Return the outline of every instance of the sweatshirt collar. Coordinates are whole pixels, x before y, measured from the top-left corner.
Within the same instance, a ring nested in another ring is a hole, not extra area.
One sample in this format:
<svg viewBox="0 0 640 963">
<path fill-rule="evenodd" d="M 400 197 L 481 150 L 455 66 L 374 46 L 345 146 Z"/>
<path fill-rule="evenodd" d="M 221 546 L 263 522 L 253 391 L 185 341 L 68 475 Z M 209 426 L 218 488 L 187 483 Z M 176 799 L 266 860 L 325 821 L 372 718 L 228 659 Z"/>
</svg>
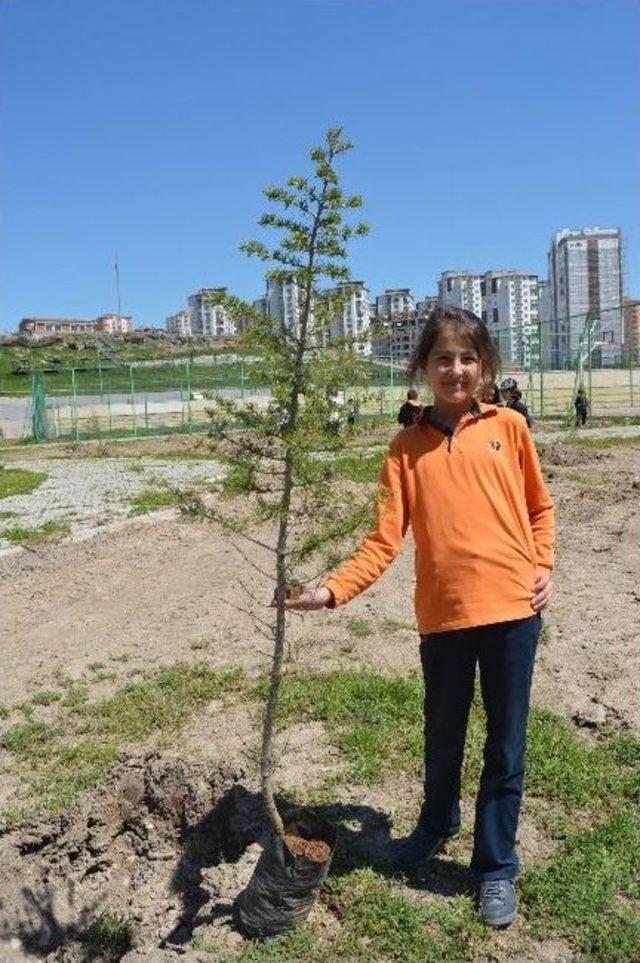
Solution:
<svg viewBox="0 0 640 963">
<path fill-rule="evenodd" d="M 446 434 L 452 434 L 468 423 L 474 422 L 486 415 L 491 415 L 496 413 L 497 407 L 491 404 L 480 404 L 474 397 L 469 410 L 459 420 L 454 430 L 439 421 L 434 415 L 434 406 L 432 405 L 425 407 L 419 422 L 424 425 L 431 425 Z"/>
</svg>

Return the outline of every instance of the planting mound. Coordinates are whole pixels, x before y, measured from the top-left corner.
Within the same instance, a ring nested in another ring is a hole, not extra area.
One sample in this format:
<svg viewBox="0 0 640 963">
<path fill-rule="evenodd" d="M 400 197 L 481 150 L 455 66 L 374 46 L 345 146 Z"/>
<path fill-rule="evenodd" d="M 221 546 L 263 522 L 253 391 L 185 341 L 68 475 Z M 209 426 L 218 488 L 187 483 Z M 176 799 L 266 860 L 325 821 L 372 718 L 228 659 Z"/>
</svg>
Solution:
<svg viewBox="0 0 640 963">
<path fill-rule="evenodd" d="M 239 857 L 261 832 L 261 808 L 257 797 L 237 783 L 243 773 L 220 766 L 212 772 L 199 765 L 187 765 L 177 759 L 152 753 L 124 759 L 114 770 L 102 790 L 85 794 L 70 813 L 23 825 L 0 834 L 0 960 L 39 959 L 59 960 L 120 959 L 127 953 L 158 952 L 158 960 L 175 944 L 184 944 L 190 939 L 196 915 L 212 899 L 211 886 L 203 888 L 203 871 Z M 245 880 L 232 881 L 230 889 L 240 888 Z M 224 868 L 227 875 L 235 868 L 229 864 Z M 160 953 L 158 947 L 170 948 Z"/>
</svg>

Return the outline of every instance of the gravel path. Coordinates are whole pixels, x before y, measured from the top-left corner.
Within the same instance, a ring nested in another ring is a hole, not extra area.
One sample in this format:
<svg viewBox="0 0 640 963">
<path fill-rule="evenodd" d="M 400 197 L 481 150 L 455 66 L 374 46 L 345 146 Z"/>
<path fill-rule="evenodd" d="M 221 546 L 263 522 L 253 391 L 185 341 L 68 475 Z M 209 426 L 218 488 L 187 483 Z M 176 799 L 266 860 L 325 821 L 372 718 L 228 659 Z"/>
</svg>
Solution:
<svg viewBox="0 0 640 963">
<path fill-rule="evenodd" d="M 18 550 L 7 540 L 2 538 L 3 529 L 15 526 L 36 527 L 50 521 L 62 521 L 70 523 L 72 539 L 81 539 L 92 536 L 98 530 L 131 517 L 131 499 L 140 492 L 164 484 L 189 486 L 207 484 L 221 477 L 223 469 L 216 461 L 154 461 L 134 462 L 130 459 L 101 458 L 75 461 L 48 459 L 12 463 L 11 467 L 46 473 L 48 478 L 31 493 L 0 499 L 0 555 Z"/>
</svg>

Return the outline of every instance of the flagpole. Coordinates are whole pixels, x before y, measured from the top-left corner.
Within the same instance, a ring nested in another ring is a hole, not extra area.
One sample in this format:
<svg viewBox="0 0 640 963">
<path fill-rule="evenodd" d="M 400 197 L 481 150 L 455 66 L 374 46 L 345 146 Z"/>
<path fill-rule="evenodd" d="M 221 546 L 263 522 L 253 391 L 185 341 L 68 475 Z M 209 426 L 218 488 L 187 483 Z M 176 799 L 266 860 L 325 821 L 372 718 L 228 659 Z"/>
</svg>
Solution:
<svg viewBox="0 0 640 963">
<path fill-rule="evenodd" d="M 116 251 L 115 258 L 115 272 L 117 296 L 117 308 L 118 330 L 120 330 L 121 326 L 121 302 L 120 281 L 118 260 L 118 256 Z"/>
</svg>

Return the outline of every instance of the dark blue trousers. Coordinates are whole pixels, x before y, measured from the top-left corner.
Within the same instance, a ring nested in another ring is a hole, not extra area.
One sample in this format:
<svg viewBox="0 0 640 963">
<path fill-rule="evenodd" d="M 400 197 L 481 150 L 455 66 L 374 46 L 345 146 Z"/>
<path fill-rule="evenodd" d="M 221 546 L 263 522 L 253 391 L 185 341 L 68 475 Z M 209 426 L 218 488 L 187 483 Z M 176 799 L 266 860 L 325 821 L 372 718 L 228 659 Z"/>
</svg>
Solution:
<svg viewBox="0 0 640 963">
<path fill-rule="evenodd" d="M 424 711 L 425 729 L 425 796 L 420 821 L 430 833 L 447 837 L 456 834 L 460 826 L 460 781 L 468 716 L 473 696 L 476 668 L 478 664 L 482 697 L 487 719 L 487 735 L 484 750 L 484 762 L 476 804 L 474 844 L 471 868 L 480 879 L 514 879 L 519 871 L 515 843 L 523 786 L 526 733 L 532 674 L 541 620 L 539 614 L 525 619 L 421 636 L 421 657 L 425 687 Z"/>
</svg>

